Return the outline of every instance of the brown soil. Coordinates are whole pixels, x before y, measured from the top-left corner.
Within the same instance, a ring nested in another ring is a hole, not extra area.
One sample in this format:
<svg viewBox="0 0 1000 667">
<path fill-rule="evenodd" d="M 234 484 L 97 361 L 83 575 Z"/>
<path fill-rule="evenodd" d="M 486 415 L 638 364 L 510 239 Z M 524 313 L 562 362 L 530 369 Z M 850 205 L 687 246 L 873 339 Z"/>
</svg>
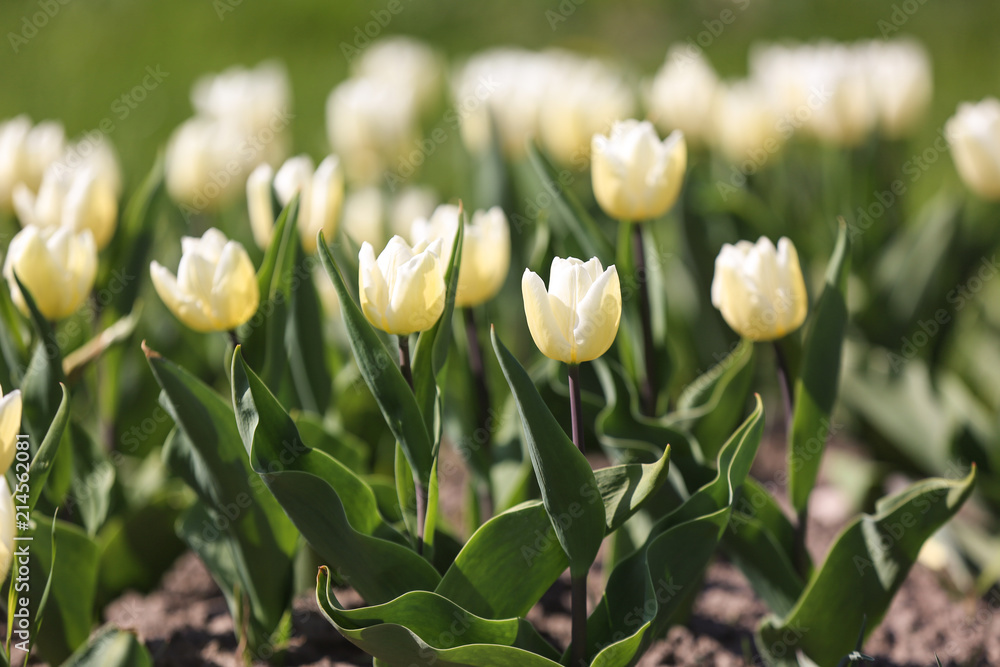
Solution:
<svg viewBox="0 0 1000 667">
<path fill-rule="evenodd" d="M 911 667 L 935 665 L 935 653 L 944 665 L 1000 665 L 1000 592 L 979 600 L 957 599 L 945 589 L 936 574 L 919 564 L 914 567 L 883 622 L 866 644 L 865 652 L 877 659 L 873 665 Z M 104 620 L 135 630 L 149 648 L 157 666 L 237 666 L 237 644 L 224 599 L 201 563 L 190 553 L 180 558 L 164 579 L 160 589 L 149 595 L 125 594 L 105 609 Z M 713 665 L 724 667 L 754 664 L 753 629 L 767 611 L 738 569 L 723 561 L 712 563 L 688 624 L 671 628 L 666 637 L 656 643 L 639 664 L 643 667 L 658 665 Z M 370 665 L 372 661 L 344 639 L 323 619 L 312 596 L 304 595 L 294 603 L 293 638 L 284 664 L 321 666 Z M 564 576 L 527 616 L 543 634 L 561 648 L 569 642 L 569 580 Z M 809 548 L 819 558 L 848 517 L 834 488 L 821 485 L 814 496 Z M 759 479 L 770 480 L 783 465 L 782 449 L 776 438 L 766 438 L 752 473 Z M 338 590 L 338 598 L 349 606 L 363 604 L 355 593 Z M 591 601 L 598 599 L 601 575 L 595 570 Z"/>
</svg>

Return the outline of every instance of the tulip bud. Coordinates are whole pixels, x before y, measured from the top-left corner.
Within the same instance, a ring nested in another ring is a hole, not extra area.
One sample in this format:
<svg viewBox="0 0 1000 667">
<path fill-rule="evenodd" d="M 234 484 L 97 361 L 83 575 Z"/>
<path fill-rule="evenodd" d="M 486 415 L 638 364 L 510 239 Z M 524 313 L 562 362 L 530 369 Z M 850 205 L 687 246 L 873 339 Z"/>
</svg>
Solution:
<svg viewBox="0 0 1000 667">
<path fill-rule="evenodd" d="M 945 133 L 950 145 L 953 160 L 960 176 L 967 186 L 981 197 L 991 200 L 1000 200 L 1000 102 L 995 98 L 987 98 L 978 103 L 963 103 L 959 105 L 957 113 L 948 120 L 945 127 Z"/>
<path fill-rule="evenodd" d="M 379 79 L 390 83 L 401 90 L 412 90 L 419 108 L 425 110 L 432 107 L 440 97 L 443 80 L 442 63 L 438 54 L 426 44 L 414 38 L 397 35 L 381 39 L 371 44 L 352 65 L 352 73 L 354 77 Z"/>
<path fill-rule="evenodd" d="M 61 124 L 51 121 L 42 122 L 33 127 L 27 115 L 21 115 L 0 124 L 0 210 L 11 210 L 14 187 L 21 183 L 33 192 L 38 189 L 44 170 L 62 155 L 65 141 L 64 131 Z"/>
<path fill-rule="evenodd" d="M 912 132 L 925 115 L 932 98 L 932 79 L 930 58 L 927 52 L 919 42 L 907 40 L 886 41 L 882 40 L 874 40 L 857 46 L 868 64 L 867 71 L 870 85 L 876 106 L 881 131 L 889 138 L 899 138 Z"/>
<path fill-rule="evenodd" d="M 160 298 L 177 319 L 195 331 L 203 332 L 230 331 L 248 321 L 258 309 L 260 295 L 254 267 L 244 247 L 236 241 L 231 241 L 219 230 L 211 228 L 200 238 L 182 237 L 182 254 L 176 276 L 157 262 L 152 262 L 150 268 L 153 284 Z"/>
<path fill-rule="evenodd" d="M 713 134 L 712 119 L 713 103 L 719 85 L 718 76 L 698 50 L 694 50 L 688 45 L 678 45 L 670 48 L 663 65 L 654 78 L 649 91 L 649 107 L 657 126 L 665 132 L 680 129 L 686 140 L 703 145 L 709 143 Z"/>
<path fill-rule="evenodd" d="M 660 217 L 674 204 L 680 192 L 686 165 L 687 152 L 683 134 L 678 131 L 672 132 L 663 142 L 659 141 L 652 124 L 647 121 L 626 120 L 613 125 L 609 136 L 595 135 L 592 142 L 592 179 L 595 196 L 602 209 L 610 216 L 624 221 L 639 222 Z"/>
<path fill-rule="evenodd" d="M 335 156 L 328 156 L 314 171 L 312 161 L 308 156 L 302 155 L 288 159 L 273 177 L 273 184 L 280 203 L 286 207 L 296 193 L 300 193 L 297 223 L 303 248 L 309 253 L 315 253 L 318 233 L 322 229 L 326 238 L 332 239 L 335 234 L 343 200 L 344 184 L 339 159 Z M 271 202 L 271 187 L 273 171 L 268 164 L 258 165 L 247 180 L 247 194 L 251 225 L 255 241 L 262 248 L 266 248 L 271 239 L 275 217 Z"/>
<path fill-rule="evenodd" d="M 500 207 L 494 207 L 487 211 L 476 211 L 472 218 L 472 223 L 465 225 L 462 255 L 455 304 L 460 307 L 476 306 L 493 298 L 503 285 L 509 270 L 510 258 L 510 237 L 508 221 Z M 430 219 L 419 218 L 414 221 L 411 236 L 416 247 L 440 239 L 444 244 L 446 256 L 444 263 L 446 268 L 451 262 L 451 249 L 458 229 L 460 209 L 453 205 L 443 205 L 436 208 Z"/>
<path fill-rule="evenodd" d="M 445 267 L 441 258 L 442 242 L 439 238 L 421 252 L 416 252 L 400 237 L 394 236 L 376 260 L 372 245 L 366 242 L 362 246 L 359 256 L 360 305 L 366 317 L 372 325 L 388 333 L 402 336 L 431 328 L 443 314 L 446 296 Z"/>
<path fill-rule="evenodd" d="M 23 313 L 28 314 L 27 305 L 14 277 L 15 273 L 29 291 L 42 315 L 53 322 L 71 316 L 87 298 L 92 290 L 96 276 L 98 259 L 96 245 L 89 229 L 76 233 L 64 227 L 45 227 L 27 226 L 11 240 L 4 266 L 4 275 L 9 284 L 13 301 Z"/>
<path fill-rule="evenodd" d="M 10 468 L 14 458 L 17 436 L 20 429 L 22 413 L 22 396 L 20 391 L 16 390 L 4 395 L 0 388 L 0 477 Z"/>
<path fill-rule="evenodd" d="M 522 291 L 527 322 L 534 342 L 545 356 L 570 364 L 577 364 L 598 358 L 608 350 L 616 337 L 621 317 L 622 301 L 619 277 L 613 265 L 604 270 L 596 257 L 586 262 L 575 258 L 563 259 L 556 257 L 551 264 L 548 292 L 538 275 L 526 269 L 522 279 Z"/>
<path fill-rule="evenodd" d="M 5 477 L 0 477 L 0 577 L 6 578 L 13 561 L 15 529 L 15 512 L 12 495 Z"/>
<path fill-rule="evenodd" d="M 777 250 L 769 239 L 761 237 L 756 244 L 743 240 L 734 245 L 725 244 L 715 262 L 715 272 L 711 288 L 712 304 L 720 310 L 724 319 L 731 328 L 743 337 L 755 341 L 769 341 L 779 339 L 798 329 L 804 321 L 808 310 L 807 294 L 795 247 L 787 237 L 779 239 Z"/>
</svg>

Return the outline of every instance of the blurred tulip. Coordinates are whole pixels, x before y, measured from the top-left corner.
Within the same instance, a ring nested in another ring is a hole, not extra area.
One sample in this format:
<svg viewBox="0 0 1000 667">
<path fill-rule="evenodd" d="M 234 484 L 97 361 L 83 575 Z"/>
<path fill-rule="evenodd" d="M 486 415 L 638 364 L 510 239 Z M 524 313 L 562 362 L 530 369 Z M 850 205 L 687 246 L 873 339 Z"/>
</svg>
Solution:
<svg viewBox="0 0 1000 667">
<path fill-rule="evenodd" d="M 391 36 L 372 43 L 354 63 L 352 70 L 355 77 L 379 79 L 387 82 L 401 90 L 412 90 L 419 109 L 424 110 L 434 106 L 441 94 L 443 79 L 443 64 L 438 54 L 425 43 L 413 38 L 404 36 Z"/>
<path fill-rule="evenodd" d="M 46 170 L 36 196 L 23 182 L 14 187 L 14 207 L 22 226 L 64 227 L 74 232 L 90 230 L 99 249 L 103 249 L 110 241 L 117 226 L 118 210 L 117 193 L 113 182 L 101 177 L 97 165 L 88 165 L 72 171 L 59 163 L 55 163 Z"/>
<path fill-rule="evenodd" d="M 15 390 L 5 395 L 0 388 L 0 477 L 10 468 L 14 458 L 17 438 L 20 429 L 22 413 L 22 396 L 20 390 Z"/>
<path fill-rule="evenodd" d="M 859 45 L 866 59 L 869 81 L 876 107 L 880 130 L 889 138 L 899 138 L 911 133 L 925 116 L 931 101 L 933 88 L 930 58 L 926 50 L 919 42 L 907 40 L 885 41 L 880 39 Z"/>
<path fill-rule="evenodd" d="M 251 174 L 247 182 L 248 207 L 251 226 L 255 241 L 259 247 L 266 248 L 272 238 L 275 215 L 271 200 L 271 182 L 282 206 L 287 206 L 296 193 L 301 193 L 297 223 L 302 245 L 306 252 L 315 253 L 317 246 L 317 234 L 321 229 L 328 240 L 334 237 L 339 219 L 344 195 L 344 184 L 339 159 L 333 155 L 326 157 L 314 171 L 312 160 L 307 156 L 301 155 L 288 159 L 272 178 L 273 170 L 268 164 L 259 165 Z"/>
<path fill-rule="evenodd" d="M 743 240 L 734 245 L 725 244 L 717 257 L 711 291 L 712 302 L 732 329 L 743 337 L 755 341 L 772 341 L 783 337 L 799 328 L 807 316 L 808 298 L 796 250 L 789 239 L 781 237 L 776 248 L 768 238 L 761 237 L 756 244 Z"/>
<path fill-rule="evenodd" d="M 976 103 L 961 103 L 955 115 L 946 122 L 945 132 L 958 173 L 969 188 L 984 199 L 1000 201 L 1000 100 L 990 97 Z"/>
<path fill-rule="evenodd" d="M 372 245 L 366 242 L 362 246 L 359 256 L 360 305 L 366 317 L 372 325 L 388 333 L 403 336 L 431 328 L 442 315 L 445 304 L 446 287 L 444 278 L 445 266 L 441 258 L 442 242 L 439 238 L 422 251 L 416 252 L 400 237 L 394 236 L 376 260 Z"/>
<path fill-rule="evenodd" d="M 545 356 L 570 364 L 577 364 L 598 358 L 608 350 L 616 337 L 621 317 L 622 301 L 619 277 L 613 265 L 604 270 L 596 257 L 586 262 L 575 258 L 564 259 L 556 257 L 551 264 L 548 291 L 538 275 L 526 269 L 522 278 L 522 292 L 527 323 L 534 342 Z"/>
<path fill-rule="evenodd" d="M 402 189 L 393 197 L 389 212 L 389 231 L 391 235 L 409 236 L 414 220 L 420 218 L 429 218 L 439 203 L 439 197 L 433 189 L 425 186 L 409 186 Z"/>
<path fill-rule="evenodd" d="M 247 252 L 239 242 L 229 240 L 219 229 L 211 228 L 200 238 L 182 237 L 182 254 L 176 276 L 157 262 L 152 262 L 150 268 L 153 284 L 160 298 L 177 319 L 193 330 L 203 332 L 230 331 L 248 321 L 258 309 L 260 295 L 254 267 Z"/>
<path fill-rule="evenodd" d="M 6 578 L 13 562 L 15 529 L 15 512 L 12 495 L 5 477 L 0 477 L 0 577 Z"/>
<path fill-rule="evenodd" d="M 500 207 L 494 207 L 486 211 L 477 211 L 473 214 L 471 224 L 465 224 L 462 256 L 456 296 L 456 305 L 460 307 L 472 307 L 486 302 L 493 298 L 501 288 L 509 271 L 510 259 L 510 234 L 507 219 Z M 414 221 L 411 234 L 415 247 L 420 247 L 438 239 L 444 243 L 444 262 L 446 270 L 451 261 L 451 251 L 458 228 L 460 211 L 455 205 L 442 205 L 437 208 L 429 219 L 419 218 Z"/>
<path fill-rule="evenodd" d="M 167 145 L 165 159 L 165 180 L 168 193 L 176 202 L 199 212 L 218 209 L 233 201 L 237 197 L 242 185 L 239 175 L 250 168 L 245 156 L 241 154 L 240 147 L 246 140 L 246 134 L 234 123 L 195 116 L 181 124 L 172 134 Z"/>
<path fill-rule="evenodd" d="M 291 105 L 291 90 L 286 71 L 280 64 L 272 61 L 265 61 L 253 68 L 233 67 L 219 73 L 206 75 L 197 80 L 192 88 L 191 99 L 194 108 L 199 116 L 235 124 L 251 133 L 273 126 L 275 119 L 283 119 Z"/>
<path fill-rule="evenodd" d="M 784 140 L 778 128 L 778 119 L 764 93 L 752 81 L 740 81 L 720 87 L 711 118 L 714 128 L 711 141 L 731 163 L 738 164 L 752 164 L 755 170 L 763 165 L 771 156 L 779 151 Z"/>
<path fill-rule="evenodd" d="M 347 178 L 353 185 L 369 185 L 377 183 L 384 177 L 384 172 L 395 166 L 409 151 L 416 150 L 419 134 L 416 96 L 412 89 L 402 89 L 388 81 L 367 77 L 350 79 L 337 86 L 328 97 L 326 111 L 328 138 L 333 149 L 343 160 Z"/>
<path fill-rule="evenodd" d="M 61 157 L 64 151 L 65 137 L 62 125 L 52 121 L 44 121 L 33 127 L 29 116 L 21 115 L 0 124 L 0 210 L 11 211 L 13 203 L 12 197 L 16 185 L 22 184 L 32 192 L 37 191 L 46 168 Z"/>
<path fill-rule="evenodd" d="M 96 245 L 92 234 L 88 229 L 78 233 L 64 227 L 46 227 L 28 226 L 21 230 L 11 241 L 4 264 L 4 275 L 8 282 L 14 302 L 23 313 L 28 314 L 27 305 L 14 277 L 15 273 L 29 291 L 42 315 L 53 322 L 71 316 L 89 296 L 95 281 L 98 261 Z"/>
<path fill-rule="evenodd" d="M 705 145 L 711 141 L 713 133 L 712 116 L 714 99 L 719 86 L 718 76 L 699 51 L 688 45 L 676 45 L 670 49 L 663 64 L 653 80 L 648 93 L 648 105 L 653 119 L 659 129 L 664 132 L 679 130 L 684 134 L 685 139 L 693 144 Z"/>
<path fill-rule="evenodd" d="M 373 186 L 350 192 L 346 196 L 344 206 L 342 224 L 345 234 L 357 244 L 368 242 L 374 247 L 383 245 L 386 237 L 384 229 L 384 219 L 386 215 L 386 205 L 384 197 L 379 188 Z"/>
<path fill-rule="evenodd" d="M 602 209 L 610 216 L 623 221 L 640 222 L 661 216 L 674 204 L 680 192 L 686 166 L 687 152 L 683 134 L 676 130 L 660 143 L 653 125 L 647 121 L 628 120 L 615 123 L 612 127 L 609 136 L 595 135 L 592 142 L 592 179 L 595 196 Z"/>
</svg>

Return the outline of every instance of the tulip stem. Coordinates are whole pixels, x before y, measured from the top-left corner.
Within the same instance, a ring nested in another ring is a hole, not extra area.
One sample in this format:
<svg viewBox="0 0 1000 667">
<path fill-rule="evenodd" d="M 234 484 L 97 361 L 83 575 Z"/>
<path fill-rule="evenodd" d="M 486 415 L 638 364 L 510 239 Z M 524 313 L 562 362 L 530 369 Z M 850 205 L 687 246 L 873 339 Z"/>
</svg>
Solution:
<svg viewBox="0 0 1000 667">
<path fill-rule="evenodd" d="M 490 452 L 491 438 L 489 423 L 490 396 L 486 379 L 484 359 L 479 339 L 474 310 L 470 307 L 463 308 L 468 346 L 469 360 L 477 397 L 477 412 L 475 442 L 482 441 L 483 453 L 487 463 L 491 460 Z M 492 513 L 492 494 L 488 469 L 488 464 L 479 492 L 482 516 L 488 518 Z"/>
<path fill-rule="evenodd" d="M 576 667 L 586 666 L 587 587 L 587 572 L 580 576 L 572 576 L 571 581 L 571 666 Z M 572 440 L 581 453 L 585 452 L 581 398 L 579 364 L 567 364 L 567 371 L 570 394 L 570 400 L 572 427 Z"/>
<path fill-rule="evenodd" d="M 775 353 L 776 367 L 785 415 L 786 439 L 790 444 L 794 415 L 793 391 L 787 358 L 779 343 L 775 341 L 773 345 Z M 805 575 L 808 569 L 808 556 L 806 548 L 806 534 L 808 522 L 808 505 L 798 512 L 794 535 L 793 556 L 795 565 L 800 574 Z"/>
<path fill-rule="evenodd" d="M 227 333 L 234 350 L 240 345 L 239 335 L 235 329 L 230 329 Z"/>
<path fill-rule="evenodd" d="M 585 453 L 585 447 L 583 427 L 583 417 L 582 412 L 579 368 L 579 364 L 567 364 L 567 370 L 570 398 L 572 437 L 573 443 L 577 446 L 581 453 Z"/>
<path fill-rule="evenodd" d="M 399 335 L 398 340 L 400 369 L 404 378 L 412 391 L 414 388 L 410 361 L 409 340 L 408 335 Z"/>
<path fill-rule="evenodd" d="M 654 416 L 656 412 L 656 377 L 655 354 L 652 331 L 651 311 L 646 269 L 644 243 L 642 225 L 632 223 L 633 249 L 633 266 L 637 283 L 639 288 L 639 304 L 642 328 L 643 346 L 644 376 L 640 387 L 643 412 L 648 416 Z"/>
</svg>

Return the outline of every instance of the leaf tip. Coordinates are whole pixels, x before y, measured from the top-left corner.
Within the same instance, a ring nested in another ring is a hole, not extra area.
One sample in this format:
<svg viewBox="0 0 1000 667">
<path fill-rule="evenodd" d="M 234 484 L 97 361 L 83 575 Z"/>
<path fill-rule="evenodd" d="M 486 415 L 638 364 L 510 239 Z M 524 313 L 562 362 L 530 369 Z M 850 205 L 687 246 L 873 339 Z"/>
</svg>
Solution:
<svg viewBox="0 0 1000 667">
<path fill-rule="evenodd" d="M 149 360 L 158 359 L 162 358 L 162 355 L 149 347 L 145 339 L 143 339 L 140 344 L 143 351 L 148 361 Z"/>
</svg>

